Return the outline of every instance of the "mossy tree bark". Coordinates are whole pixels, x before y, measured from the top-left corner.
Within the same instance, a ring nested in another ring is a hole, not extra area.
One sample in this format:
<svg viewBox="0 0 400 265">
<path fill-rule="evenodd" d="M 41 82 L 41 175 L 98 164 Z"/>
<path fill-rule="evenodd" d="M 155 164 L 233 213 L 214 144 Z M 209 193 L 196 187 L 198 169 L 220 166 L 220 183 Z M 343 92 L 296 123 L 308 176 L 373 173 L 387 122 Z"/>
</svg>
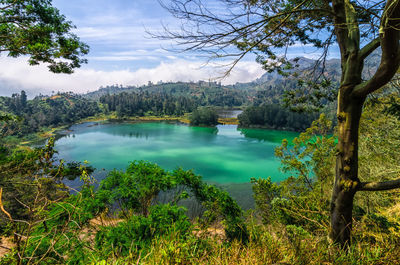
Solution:
<svg viewBox="0 0 400 265">
<path fill-rule="evenodd" d="M 359 180 L 358 175 L 358 135 L 359 123 L 361 115 L 364 98 L 354 98 L 346 99 L 339 95 L 339 101 L 342 101 L 338 109 L 338 124 L 339 130 L 337 150 L 336 171 L 336 175 L 333 190 L 331 208 L 331 238 L 336 242 L 343 244 L 349 244 L 352 220 L 353 199 L 358 187 Z"/>
</svg>

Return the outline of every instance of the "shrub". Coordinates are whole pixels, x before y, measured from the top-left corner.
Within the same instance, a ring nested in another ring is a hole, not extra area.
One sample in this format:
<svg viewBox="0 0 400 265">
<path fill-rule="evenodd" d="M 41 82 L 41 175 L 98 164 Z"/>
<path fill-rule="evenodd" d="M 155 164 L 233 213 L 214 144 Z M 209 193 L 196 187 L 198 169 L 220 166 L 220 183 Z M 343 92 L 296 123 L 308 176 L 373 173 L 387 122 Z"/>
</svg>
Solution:
<svg viewBox="0 0 400 265">
<path fill-rule="evenodd" d="M 96 235 L 96 247 L 107 256 L 110 252 L 117 256 L 125 256 L 133 252 L 137 252 L 148 251 L 153 240 L 159 237 L 163 237 L 174 233 L 179 235 L 179 237 L 184 238 L 190 234 L 190 230 L 191 224 L 184 212 L 186 211 L 181 207 L 174 205 L 164 204 L 166 205 L 156 205 L 151 207 L 149 213 L 149 217 L 134 215 L 127 220 L 120 223 L 115 227 L 103 227 Z"/>
</svg>

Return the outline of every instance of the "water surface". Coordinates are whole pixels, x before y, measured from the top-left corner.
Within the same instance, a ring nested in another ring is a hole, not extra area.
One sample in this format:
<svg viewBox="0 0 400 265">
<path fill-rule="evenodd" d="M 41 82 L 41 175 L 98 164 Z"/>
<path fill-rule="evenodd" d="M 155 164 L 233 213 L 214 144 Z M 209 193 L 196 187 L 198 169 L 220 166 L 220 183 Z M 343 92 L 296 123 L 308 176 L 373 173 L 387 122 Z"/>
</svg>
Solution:
<svg viewBox="0 0 400 265">
<path fill-rule="evenodd" d="M 248 183 L 251 177 L 270 177 L 275 181 L 279 181 L 285 178 L 284 174 L 279 171 L 279 162 L 274 156 L 274 148 L 279 145 L 284 138 L 291 139 L 297 135 L 296 133 L 281 131 L 257 129 L 238 129 L 236 125 L 219 125 L 213 128 L 205 127 L 193 127 L 185 125 L 161 122 L 157 123 L 133 123 L 105 124 L 87 123 L 73 126 L 68 134 L 56 141 L 56 148 L 63 159 L 73 161 L 89 161 L 91 165 L 100 170 L 125 169 L 130 162 L 136 160 L 145 160 L 154 162 L 166 169 L 171 170 L 180 167 L 187 169 L 193 169 L 195 173 L 202 175 L 204 180 L 211 182 L 223 184 L 230 183 Z M 98 179 L 106 175 L 98 173 Z"/>
</svg>

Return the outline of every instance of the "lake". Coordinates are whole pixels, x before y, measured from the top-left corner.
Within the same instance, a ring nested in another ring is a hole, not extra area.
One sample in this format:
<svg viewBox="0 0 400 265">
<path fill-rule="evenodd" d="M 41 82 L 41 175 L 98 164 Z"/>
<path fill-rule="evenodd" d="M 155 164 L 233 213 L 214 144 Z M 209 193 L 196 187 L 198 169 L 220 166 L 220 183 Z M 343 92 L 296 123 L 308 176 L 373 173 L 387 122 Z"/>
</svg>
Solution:
<svg viewBox="0 0 400 265">
<path fill-rule="evenodd" d="M 293 132 L 257 129 L 238 129 L 236 125 L 219 125 L 215 128 L 205 127 L 196 127 L 179 124 L 160 122 L 104 124 L 88 123 L 73 126 L 67 135 L 56 141 L 56 149 L 64 160 L 87 161 L 96 168 L 108 170 L 117 169 L 125 169 L 130 161 L 137 160 L 147 160 L 158 164 L 165 169 L 171 170 L 180 167 L 187 169 L 194 169 L 195 173 L 202 175 L 206 181 L 221 183 L 240 183 L 249 182 L 251 177 L 266 177 L 271 176 L 274 181 L 281 181 L 285 176 L 279 170 L 279 161 L 274 156 L 274 148 L 278 146 L 284 138 L 291 139 L 298 135 Z"/>
<path fill-rule="evenodd" d="M 274 156 L 274 148 L 279 146 L 283 138 L 291 139 L 298 135 L 297 133 L 282 131 L 258 129 L 240 129 L 235 125 L 219 125 L 213 128 L 207 127 L 195 127 L 182 124 L 162 122 L 142 122 L 138 123 L 85 123 L 72 126 L 66 135 L 57 140 L 55 147 L 62 159 L 69 161 L 89 161 L 91 165 L 98 169 L 94 174 L 99 181 L 106 176 L 106 172 L 113 169 L 125 169 L 130 162 L 136 160 L 145 160 L 153 162 L 168 170 L 172 170 L 178 167 L 185 169 L 193 169 L 195 173 L 201 175 L 205 181 L 219 184 L 226 187 L 232 194 L 237 193 L 235 197 L 242 197 L 241 192 L 251 193 L 251 188 L 248 184 L 245 189 L 242 183 L 249 183 L 251 177 L 271 177 L 273 181 L 282 181 L 286 176 L 279 171 L 280 163 Z"/>
</svg>

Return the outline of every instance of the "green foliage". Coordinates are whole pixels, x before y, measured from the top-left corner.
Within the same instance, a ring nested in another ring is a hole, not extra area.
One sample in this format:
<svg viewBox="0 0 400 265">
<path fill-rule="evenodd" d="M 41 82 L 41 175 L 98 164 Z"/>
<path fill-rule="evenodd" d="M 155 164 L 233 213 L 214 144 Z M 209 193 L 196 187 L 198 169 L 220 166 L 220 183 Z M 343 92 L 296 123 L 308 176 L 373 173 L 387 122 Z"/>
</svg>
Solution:
<svg viewBox="0 0 400 265">
<path fill-rule="evenodd" d="M 268 179 L 253 180 L 253 189 L 258 211 L 265 223 L 298 227 L 315 237 L 328 231 L 330 203 L 330 191 L 334 173 L 332 169 L 334 164 L 336 150 L 335 146 L 336 140 L 334 136 L 330 136 L 331 122 L 322 114 L 307 130 L 296 138 L 291 145 L 284 140 L 281 146 L 276 149 L 276 156 L 281 159 L 282 170 L 293 175 L 278 184 L 274 184 Z M 384 111 L 390 102 L 388 98 L 370 100 L 366 105 L 360 127 L 360 177 L 369 180 L 379 179 L 381 174 L 394 177 L 398 176 L 399 172 L 395 161 L 398 161 L 398 139 L 397 135 L 399 123 L 396 119 L 388 118 Z M 359 193 L 354 208 L 354 222 L 358 232 L 355 237 L 359 241 L 378 243 L 386 240 L 386 244 L 392 244 L 398 240 L 399 218 L 391 216 L 398 209 L 397 202 L 394 195 L 395 191 L 390 191 L 379 194 Z M 287 235 L 294 239 L 289 242 L 295 250 L 303 253 L 299 235 Z M 381 212 L 378 214 L 371 214 L 371 210 Z M 394 209 L 388 208 L 391 204 Z"/>
<path fill-rule="evenodd" d="M 124 92 L 113 95 L 108 94 L 100 97 L 99 101 L 107 107 L 107 110 L 116 112 L 118 117 L 134 116 L 157 115 L 155 116 L 168 115 L 175 115 L 179 116 L 192 111 L 199 103 L 194 99 L 185 96 L 171 95 L 172 94 L 144 91 L 146 92 L 130 93 Z"/>
<path fill-rule="evenodd" d="M 193 125 L 214 126 L 218 124 L 218 115 L 215 109 L 214 108 L 206 107 L 201 107 L 196 109 L 192 112 L 192 113 L 189 119 L 190 119 L 190 124 Z"/>
<path fill-rule="evenodd" d="M 377 232 L 382 233 L 389 234 L 395 231 L 399 231 L 400 227 L 400 223 L 398 222 L 394 222 L 389 220 L 387 216 L 381 214 L 377 214 L 373 213 L 371 214 L 367 214 L 362 217 L 361 222 L 363 226 L 371 232 Z"/>
<path fill-rule="evenodd" d="M 333 174 L 332 170 L 334 163 L 333 157 L 336 151 L 335 147 L 336 145 L 335 137 L 327 135 L 332 131 L 332 123 L 328 120 L 324 114 L 321 114 L 318 120 L 312 122 L 311 127 L 294 139 L 291 146 L 286 140 L 282 140 L 282 145 L 275 150 L 275 154 L 281 161 L 283 172 L 289 172 L 294 174 L 293 178 L 289 178 L 285 181 L 298 193 L 304 193 L 319 187 L 323 194 L 323 185 L 329 185 L 329 180 L 332 179 Z"/>
<path fill-rule="evenodd" d="M 76 163 L 80 167 L 73 170 L 62 161 L 55 161 L 54 139 L 50 139 L 44 147 L 31 150 L 19 149 L 13 151 L 3 147 L 4 156 L 0 156 L 0 170 L 2 173 L 0 180 L 0 187 L 3 192 L 1 200 L 5 210 L 8 212 L 9 216 L 2 211 L 0 214 L 0 230 L 1 234 L 15 234 L 16 245 L 21 245 L 24 237 L 30 236 L 33 226 L 42 222 L 46 213 L 54 202 L 58 202 L 63 200 L 68 197 L 68 190 L 62 181 L 67 176 L 71 179 L 75 178 L 85 172 L 90 172 L 92 168 Z"/>
<path fill-rule="evenodd" d="M 35 263 L 46 264 L 57 264 L 61 263 L 70 264 L 86 264 L 90 261 L 90 257 L 86 253 L 87 248 L 90 248 L 90 243 L 82 236 L 82 227 L 88 224 L 90 220 L 100 213 L 99 212 L 93 197 L 93 187 L 88 186 L 84 186 L 81 193 L 73 195 L 62 201 L 52 203 L 43 214 L 44 218 L 31 228 L 31 234 L 27 234 L 27 239 L 23 249 L 18 253 L 18 257 L 24 262 L 28 260 Z"/>
<path fill-rule="evenodd" d="M 175 205 L 164 204 L 166 205 L 157 205 L 150 207 L 149 216 L 143 216 L 133 215 L 125 221 L 120 223 L 115 227 L 103 227 L 96 235 L 96 247 L 108 256 L 110 252 L 117 256 L 126 256 L 131 253 L 137 252 L 145 256 L 150 249 L 152 241 L 161 236 L 164 237 L 173 234 L 179 234 L 179 237 L 183 240 L 190 235 L 191 224 L 184 212 L 184 209 Z"/>
<path fill-rule="evenodd" d="M 393 115 L 386 112 L 387 108 L 395 101 L 399 101 L 399 95 L 392 94 L 367 101 L 363 113 L 360 124 L 359 157 L 359 175 L 361 181 L 384 181 L 398 178 L 400 175 L 400 170 L 399 166 L 400 154 L 397 150 L 400 150 L 400 120 Z M 366 213 L 379 212 L 382 207 L 385 208 L 389 205 L 397 202 L 397 190 L 377 193 L 373 192 L 365 193 L 361 192 L 357 195 L 358 199 L 356 204 L 363 209 Z"/>
<path fill-rule="evenodd" d="M 116 171 L 117 170 L 112 171 L 106 179 L 101 182 L 100 187 L 97 193 L 101 199 L 110 203 L 117 202 L 126 216 L 127 215 L 127 211 L 132 210 L 147 216 L 149 212 L 149 208 L 157 195 L 162 191 L 166 191 L 177 186 L 177 183 L 170 174 L 155 164 L 142 161 L 134 161 L 127 168 L 126 172 Z"/>
<path fill-rule="evenodd" d="M 253 178 L 251 180 L 253 192 L 254 200 L 255 198 L 255 203 L 259 211 L 261 216 L 264 223 L 267 223 L 271 221 L 273 213 L 271 204 L 274 198 L 279 197 L 281 193 L 282 187 L 272 182 L 269 176 L 266 180 L 261 178 L 257 179 Z"/>
<path fill-rule="evenodd" d="M 242 211 L 235 201 L 230 197 L 228 193 L 212 185 L 207 185 L 202 181 L 200 176 L 195 175 L 192 171 L 187 171 L 180 169 L 170 172 L 165 171 L 157 165 L 152 163 L 141 161 L 135 161 L 130 164 L 125 172 L 117 171 L 111 172 L 109 176 L 100 183 L 100 187 L 95 196 L 98 201 L 110 208 L 116 203 L 122 211 L 122 214 L 126 217 L 130 216 L 131 212 L 140 214 L 146 217 L 150 214 L 150 206 L 155 203 L 156 196 L 162 191 L 172 191 L 178 187 L 182 187 L 183 191 L 175 195 L 172 203 L 177 203 L 179 200 L 187 197 L 188 193 L 192 194 L 198 201 L 202 203 L 206 210 L 203 217 L 203 223 L 208 224 L 221 219 L 225 221 L 225 231 L 227 236 L 230 240 L 237 239 L 246 241 L 248 236 L 242 218 Z"/>
<path fill-rule="evenodd" d="M 385 113 L 393 115 L 394 116 L 398 118 L 396 119 L 400 119 L 400 98 L 393 95 L 390 98 L 388 103 L 386 107 L 385 105 L 384 111 Z"/>
<path fill-rule="evenodd" d="M 2 132 L 3 135 L 15 135 L 21 137 L 30 133 L 39 132 L 45 127 L 55 127 L 63 125 L 72 125 L 73 123 L 85 118 L 101 113 L 102 111 L 97 102 L 92 101 L 85 99 L 81 96 L 70 93 L 59 93 L 51 97 L 46 97 L 40 96 L 36 97 L 32 100 L 26 100 L 22 90 L 20 94 L 13 94 L 12 97 L 0 97 L 0 109 L 9 115 L 19 117 L 15 119 L 0 120 L 0 126 L 3 125 Z"/>
<path fill-rule="evenodd" d="M 15 57 L 26 55 L 30 55 L 29 62 L 30 65 L 36 65 L 40 63 L 48 63 L 49 70 L 56 73 L 72 73 L 74 68 L 79 67 L 88 60 L 79 58 L 88 53 L 89 49 L 87 45 L 81 42 L 77 36 L 71 32 L 75 28 L 71 22 L 66 20 L 65 16 L 60 14 L 58 9 L 54 8 L 50 0 L 1 0 L 0 19 L 0 31 L 1 39 L 0 43 L 1 51 L 8 51 L 8 56 Z"/>
<path fill-rule="evenodd" d="M 326 240 L 329 214 L 329 191 L 333 174 L 330 168 L 335 152 L 335 138 L 329 135 L 331 123 L 322 115 L 309 130 L 299 136 L 291 145 L 285 141 L 276 151 L 284 167 L 292 176 L 280 183 L 274 183 L 269 179 L 252 179 L 255 199 L 264 224 L 251 215 L 247 221 L 242 220 L 242 211 L 227 193 L 202 181 L 200 177 L 189 171 L 178 169 L 170 172 L 148 162 L 136 161 L 129 165 L 126 171 L 114 171 L 101 183 L 97 192 L 88 181 L 78 194 L 52 199 L 49 205 L 37 204 L 34 214 L 35 219 L 30 231 L 18 230 L 27 239 L 21 241 L 18 249 L 1 259 L 2 264 L 28 263 L 33 264 L 229 264 L 337 264 L 399 264 L 399 256 L 400 224 L 399 205 L 392 194 L 358 199 L 354 216 L 355 222 L 354 245 L 347 251 L 338 250 Z M 360 170 L 374 174 L 384 167 L 391 171 L 396 171 L 397 147 L 397 133 L 388 134 L 386 129 L 398 127 L 398 121 L 386 118 L 383 113 L 386 103 L 372 105 L 367 104 L 360 130 L 363 136 L 360 140 L 362 165 Z M 26 166 L 38 168 L 50 176 L 56 172 L 74 172 L 83 165 L 77 165 L 71 171 L 46 167 L 54 154 L 51 142 L 34 155 L 26 152 L 8 152 L 0 158 L 3 167 L 17 174 Z M 184 208 L 176 206 L 177 202 L 191 195 L 203 203 L 206 211 L 196 225 L 189 221 Z M 222 221 L 229 244 L 219 237 L 209 233 L 206 225 Z M 108 222 L 106 214 L 119 207 L 118 200 L 126 211 L 127 218 Z M 177 192 L 169 204 L 157 203 L 157 196 L 163 192 Z M 152 198 L 147 215 L 143 214 L 141 203 L 146 203 L 145 198 Z M 42 187 L 51 190 L 52 185 L 43 183 Z M 90 225 L 94 219 L 100 222 L 94 226 Z M 374 214 L 370 213 L 368 207 L 373 208 Z M 367 179 L 373 176 L 364 174 Z M 12 164 L 10 158 L 17 160 Z"/>
<path fill-rule="evenodd" d="M 109 105 L 110 109 L 114 109 L 119 105 L 124 111 L 129 112 L 136 113 L 143 109 L 155 109 L 154 114 L 163 112 L 167 115 L 172 115 L 170 113 L 182 111 L 193 104 L 204 106 L 208 106 L 229 107 L 229 108 L 241 106 L 248 103 L 248 95 L 256 93 L 251 89 L 242 89 L 234 87 L 228 87 L 212 82 L 204 82 L 200 81 L 197 83 L 186 83 L 182 82 L 153 84 L 151 83 L 146 86 L 134 87 L 136 86 L 129 86 L 125 87 L 116 85 L 103 87 L 96 91 L 88 93 L 86 96 L 92 99 L 100 99 L 101 102 L 105 102 Z M 161 100 L 166 106 L 162 107 L 158 104 Z M 146 102 L 150 102 L 158 103 L 148 106 Z M 136 102 L 138 99 L 144 103 Z M 124 99 L 122 96 L 128 97 Z"/>
<path fill-rule="evenodd" d="M 225 221 L 225 232 L 228 239 L 232 240 L 236 239 L 246 243 L 248 239 L 248 231 L 242 220 L 242 211 L 238 204 L 234 201 L 226 191 L 223 191 L 213 185 L 207 185 L 202 181 L 200 176 L 195 175 L 192 171 L 185 171 L 181 169 L 174 170 L 174 175 L 180 184 L 186 186 L 196 199 L 203 203 L 206 209 L 204 215 L 206 223 L 210 223 L 221 218 Z"/>
<path fill-rule="evenodd" d="M 334 163 L 335 145 L 335 137 L 326 135 L 331 131 L 331 123 L 324 114 L 321 114 L 319 119 L 313 122 L 311 127 L 294 139 L 291 146 L 286 139 L 282 141 L 282 145 L 275 150 L 276 155 L 281 161 L 282 171 L 294 174 L 278 184 L 272 183 L 270 179 L 264 180 L 261 179 L 252 181 L 255 201 L 258 209 L 265 223 L 275 222 L 287 225 L 294 225 L 311 232 L 315 232 L 327 229 L 329 212 L 329 191 L 331 187 L 331 180 L 333 176 L 332 168 Z"/>
<path fill-rule="evenodd" d="M 17 262 L 29 262 L 44 264 L 86 264 L 96 260 L 107 259 L 111 255 L 115 257 L 128 257 L 130 261 L 135 258 L 149 254 L 154 243 L 171 237 L 179 244 L 177 247 L 196 252 L 200 250 L 186 244 L 186 238 L 195 245 L 205 247 L 193 234 L 193 225 L 185 213 L 186 209 L 176 205 L 179 199 L 186 198 L 190 192 L 204 205 L 206 212 L 202 218 L 204 224 L 218 220 L 222 220 L 225 227 L 227 239 L 245 241 L 249 238 L 242 217 L 242 211 L 227 193 L 213 186 L 203 183 L 200 177 L 189 171 L 178 169 L 170 173 L 151 163 L 138 161 L 130 164 L 125 172 L 113 171 L 100 185 L 96 192 L 90 182 L 86 182 L 82 187 L 81 191 L 74 195 L 49 201 L 46 205 L 39 205 L 40 211 L 35 212 L 36 219 L 30 219 L 26 229 L 18 232 L 26 238 L 20 242 L 15 258 Z M 125 210 L 125 219 L 121 220 L 115 226 L 103 225 L 103 219 L 108 211 L 119 204 L 121 208 Z M 179 186 L 186 186 L 185 190 L 176 195 L 171 203 L 165 204 L 156 204 L 155 198 L 162 191 L 174 190 Z M 92 232 L 84 227 L 90 227 L 90 222 L 95 218 L 101 220 L 101 225 Z M 168 259 L 179 260 L 185 257 L 167 252 Z M 52 147 L 48 145 L 45 154 L 53 152 Z M 92 249 L 91 255 L 85 255 L 86 249 Z"/>
</svg>

